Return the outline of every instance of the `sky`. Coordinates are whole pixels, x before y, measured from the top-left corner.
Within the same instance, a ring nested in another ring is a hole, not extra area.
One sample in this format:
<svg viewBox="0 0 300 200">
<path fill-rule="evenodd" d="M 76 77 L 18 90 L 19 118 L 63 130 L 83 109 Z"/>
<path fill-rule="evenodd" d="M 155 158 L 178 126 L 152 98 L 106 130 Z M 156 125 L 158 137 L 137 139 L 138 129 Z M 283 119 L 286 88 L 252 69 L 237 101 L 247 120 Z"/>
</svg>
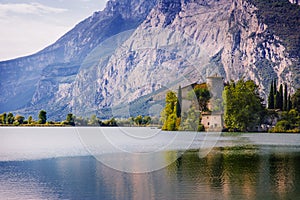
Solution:
<svg viewBox="0 0 300 200">
<path fill-rule="evenodd" d="M 96 11 L 103 10 L 107 1 L 108 0 L 0 0 L 0 61 L 7 60 L 28 55 L 30 55 L 39 51 L 53 43 L 63 35 L 74 27 L 78 23 L 91 15 Z"/>
</svg>

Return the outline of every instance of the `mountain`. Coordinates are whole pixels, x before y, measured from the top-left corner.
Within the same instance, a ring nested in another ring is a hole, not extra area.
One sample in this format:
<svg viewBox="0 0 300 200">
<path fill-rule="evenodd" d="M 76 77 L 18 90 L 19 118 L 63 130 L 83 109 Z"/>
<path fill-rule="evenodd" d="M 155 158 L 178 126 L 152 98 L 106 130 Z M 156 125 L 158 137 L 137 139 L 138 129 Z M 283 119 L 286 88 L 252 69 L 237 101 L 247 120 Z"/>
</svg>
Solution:
<svg viewBox="0 0 300 200">
<path fill-rule="evenodd" d="M 18 110 L 18 113 L 35 115 L 41 109 L 47 110 L 50 119 L 62 119 L 69 112 L 84 116 L 96 113 L 101 116 L 127 116 L 139 114 L 158 114 L 163 104 L 163 91 L 170 88 L 175 89 L 180 85 L 184 86 L 192 83 L 205 81 L 206 77 L 216 73 L 223 76 L 227 81 L 231 79 L 235 80 L 244 77 L 254 80 L 260 87 L 262 96 L 268 94 L 269 86 L 272 79 L 278 79 L 278 84 L 285 82 L 289 84 L 289 88 L 294 89 L 300 86 L 299 72 L 300 58 L 299 52 L 300 48 L 300 6 L 285 0 L 133 0 L 110 0 L 104 10 L 96 13 L 79 24 L 55 43 L 34 55 L 9 61 L 0 62 L 0 90 L 2 94 L 0 98 L 0 112 Z"/>
</svg>

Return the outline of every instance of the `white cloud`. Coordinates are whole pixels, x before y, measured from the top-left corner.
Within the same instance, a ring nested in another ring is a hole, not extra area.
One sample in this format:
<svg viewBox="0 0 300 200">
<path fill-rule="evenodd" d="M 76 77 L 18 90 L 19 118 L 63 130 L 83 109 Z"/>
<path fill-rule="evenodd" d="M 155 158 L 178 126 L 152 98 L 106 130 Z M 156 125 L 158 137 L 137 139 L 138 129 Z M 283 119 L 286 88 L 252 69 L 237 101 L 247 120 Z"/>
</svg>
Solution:
<svg viewBox="0 0 300 200">
<path fill-rule="evenodd" d="M 35 14 L 39 15 L 41 14 L 58 13 L 62 13 L 67 11 L 67 9 L 59 8 L 52 7 L 43 5 L 44 4 L 36 3 L 30 3 L 28 4 L 22 3 L 18 4 L 0 4 L 0 15 L 2 16 L 10 13 L 23 14 Z"/>
</svg>

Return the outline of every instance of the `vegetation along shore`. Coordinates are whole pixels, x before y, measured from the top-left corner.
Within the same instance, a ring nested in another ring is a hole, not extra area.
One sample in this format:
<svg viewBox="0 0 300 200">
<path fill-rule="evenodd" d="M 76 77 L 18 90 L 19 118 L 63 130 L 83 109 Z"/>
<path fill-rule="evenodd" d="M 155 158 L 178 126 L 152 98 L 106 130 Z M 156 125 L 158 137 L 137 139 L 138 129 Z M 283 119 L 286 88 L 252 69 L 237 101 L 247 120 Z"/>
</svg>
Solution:
<svg viewBox="0 0 300 200">
<path fill-rule="evenodd" d="M 281 84 L 277 89 L 277 83 L 274 79 L 270 85 L 270 91 L 266 101 L 259 94 L 259 87 L 251 80 L 247 80 L 241 79 L 236 82 L 232 81 L 224 83 L 221 96 L 214 94 L 206 83 L 198 84 L 194 85 L 184 96 L 180 85 L 177 92 L 171 91 L 166 92 L 165 107 L 162 111 L 160 118 L 149 116 L 133 116 L 127 119 L 119 119 L 113 118 L 104 120 L 95 115 L 88 117 L 79 117 L 69 113 L 63 121 L 55 121 L 47 120 L 47 113 L 44 109 L 39 112 L 36 120 L 31 116 L 26 117 L 16 114 L 15 116 L 12 112 L 6 113 L 0 114 L 0 126 L 49 126 L 53 127 L 72 126 L 101 126 L 105 127 L 112 126 L 155 126 L 166 130 L 173 131 L 177 130 L 182 131 L 204 131 L 210 129 L 209 122 L 205 121 L 207 116 L 221 116 L 222 131 L 237 132 L 261 132 L 300 133 L 300 88 L 292 94 L 288 92 L 287 84 Z M 264 102 L 268 102 L 266 106 Z M 186 102 L 189 102 L 187 107 Z"/>
</svg>

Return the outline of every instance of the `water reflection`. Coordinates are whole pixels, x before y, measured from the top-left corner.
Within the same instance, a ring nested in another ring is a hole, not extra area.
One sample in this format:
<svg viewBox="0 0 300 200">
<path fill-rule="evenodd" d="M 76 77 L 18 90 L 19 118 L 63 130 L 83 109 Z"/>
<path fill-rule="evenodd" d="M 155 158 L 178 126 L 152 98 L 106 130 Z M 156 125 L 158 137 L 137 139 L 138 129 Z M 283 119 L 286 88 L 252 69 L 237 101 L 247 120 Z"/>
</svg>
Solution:
<svg viewBox="0 0 300 200">
<path fill-rule="evenodd" d="M 300 148 L 293 151 L 281 149 L 280 153 L 273 148 L 263 147 L 251 147 L 244 149 L 220 148 L 213 151 L 204 158 L 199 158 L 197 151 L 188 151 L 174 163 L 163 169 L 152 173 L 132 174 L 122 172 L 106 167 L 92 157 L 62 158 L 36 161 L 16 162 L 0 162 L 0 196 L 9 199 L 297 199 L 300 195 Z M 171 151 L 162 153 L 166 161 L 178 156 L 181 152 Z M 113 155 L 109 158 L 118 163 L 122 157 Z M 144 165 L 138 160 L 133 160 L 133 165 Z"/>
</svg>

